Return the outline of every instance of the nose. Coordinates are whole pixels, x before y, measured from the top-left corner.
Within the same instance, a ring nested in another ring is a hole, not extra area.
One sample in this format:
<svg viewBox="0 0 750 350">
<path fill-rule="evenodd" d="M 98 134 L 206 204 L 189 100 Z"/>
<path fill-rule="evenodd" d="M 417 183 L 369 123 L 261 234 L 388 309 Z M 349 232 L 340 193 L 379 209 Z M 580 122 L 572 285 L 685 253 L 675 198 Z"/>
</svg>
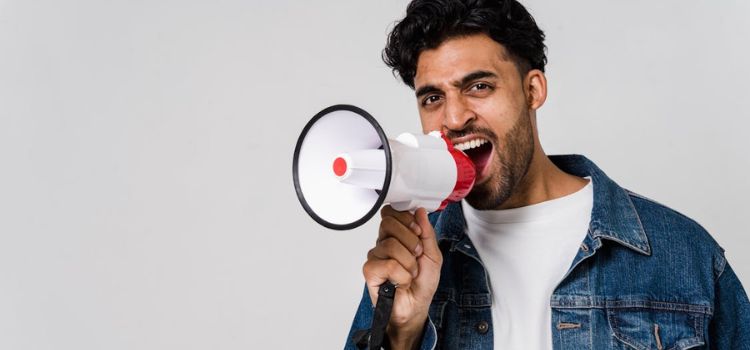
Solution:
<svg viewBox="0 0 750 350">
<path fill-rule="evenodd" d="M 464 129 L 476 119 L 476 115 L 466 103 L 463 98 L 457 96 L 452 98 L 446 97 L 444 112 L 443 125 L 447 130 L 459 131 Z"/>
</svg>

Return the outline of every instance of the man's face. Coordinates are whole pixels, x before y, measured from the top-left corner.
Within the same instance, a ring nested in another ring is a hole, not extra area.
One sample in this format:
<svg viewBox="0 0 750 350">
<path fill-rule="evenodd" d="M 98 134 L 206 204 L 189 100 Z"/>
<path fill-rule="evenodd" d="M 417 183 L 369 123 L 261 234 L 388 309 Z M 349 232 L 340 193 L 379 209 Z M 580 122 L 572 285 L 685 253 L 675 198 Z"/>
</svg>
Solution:
<svg viewBox="0 0 750 350">
<path fill-rule="evenodd" d="M 449 39 L 435 49 L 423 51 L 418 58 L 415 87 L 423 131 L 440 130 L 471 158 L 477 168 L 477 179 L 473 190 L 466 199 L 476 209 L 491 209 L 499 207 L 512 193 L 528 170 L 534 151 L 534 135 L 527 95 L 523 87 L 523 80 L 516 66 L 502 46 L 484 34 Z"/>
</svg>

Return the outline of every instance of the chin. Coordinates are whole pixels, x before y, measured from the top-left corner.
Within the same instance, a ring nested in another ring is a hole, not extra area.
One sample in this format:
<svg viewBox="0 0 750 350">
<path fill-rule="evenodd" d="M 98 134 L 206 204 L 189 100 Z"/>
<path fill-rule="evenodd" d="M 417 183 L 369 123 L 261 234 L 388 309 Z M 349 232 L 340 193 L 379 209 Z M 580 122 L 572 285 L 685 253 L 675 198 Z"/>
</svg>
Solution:
<svg viewBox="0 0 750 350">
<path fill-rule="evenodd" d="M 480 210 L 490 210 L 500 207 L 510 196 L 512 192 L 509 180 L 508 179 L 498 174 L 493 174 L 490 178 L 475 186 L 465 199 L 473 208 Z"/>
</svg>

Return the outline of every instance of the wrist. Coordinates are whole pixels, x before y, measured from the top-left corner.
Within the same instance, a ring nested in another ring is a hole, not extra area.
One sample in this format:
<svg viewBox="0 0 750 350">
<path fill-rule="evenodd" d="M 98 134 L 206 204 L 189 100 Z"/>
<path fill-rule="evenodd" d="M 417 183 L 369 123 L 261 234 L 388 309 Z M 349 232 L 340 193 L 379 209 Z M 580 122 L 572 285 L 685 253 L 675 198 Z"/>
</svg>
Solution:
<svg viewBox="0 0 750 350">
<path fill-rule="evenodd" d="M 427 319 L 426 317 L 420 320 L 416 320 L 403 325 L 397 326 L 390 324 L 385 331 L 390 345 L 390 349 L 395 350 L 399 350 L 418 349 L 424 330 L 424 326 Z"/>
</svg>

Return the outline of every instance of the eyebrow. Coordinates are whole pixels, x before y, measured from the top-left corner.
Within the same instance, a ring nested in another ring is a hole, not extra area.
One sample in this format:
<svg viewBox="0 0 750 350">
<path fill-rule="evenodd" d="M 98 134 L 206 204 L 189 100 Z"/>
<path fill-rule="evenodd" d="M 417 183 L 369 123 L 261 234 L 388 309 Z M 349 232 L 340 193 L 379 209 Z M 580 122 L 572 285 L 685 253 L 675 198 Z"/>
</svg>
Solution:
<svg viewBox="0 0 750 350">
<path fill-rule="evenodd" d="M 497 74 L 488 71 L 484 71 L 480 70 L 468 74 L 462 78 L 458 81 L 452 82 L 451 85 L 458 87 L 464 86 L 472 81 L 479 79 L 490 77 L 492 78 L 496 78 Z M 428 84 L 416 90 L 416 97 L 418 98 L 424 95 L 435 92 L 443 92 L 434 85 L 430 85 Z"/>
</svg>

